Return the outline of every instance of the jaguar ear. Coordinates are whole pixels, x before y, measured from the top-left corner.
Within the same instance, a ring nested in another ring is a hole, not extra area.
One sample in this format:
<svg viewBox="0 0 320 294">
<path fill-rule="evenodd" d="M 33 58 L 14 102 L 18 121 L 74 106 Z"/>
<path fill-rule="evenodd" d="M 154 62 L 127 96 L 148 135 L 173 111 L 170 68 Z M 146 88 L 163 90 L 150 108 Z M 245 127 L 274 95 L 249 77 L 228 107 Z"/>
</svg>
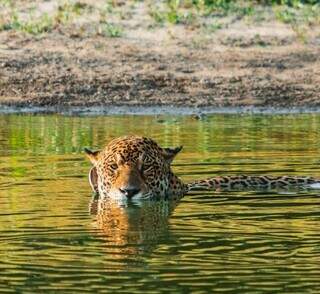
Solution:
<svg viewBox="0 0 320 294">
<path fill-rule="evenodd" d="M 180 147 L 172 148 L 163 148 L 163 152 L 165 160 L 170 163 L 171 163 L 177 154 L 182 150 L 183 146 L 178 146 Z"/>
<path fill-rule="evenodd" d="M 92 167 L 89 172 L 89 176 L 88 177 L 91 188 L 92 188 L 93 192 L 97 193 L 99 192 L 98 189 L 98 176 L 96 167 Z"/>
<path fill-rule="evenodd" d="M 98 151 L 94 151 L 94 152 L 87 148 L 84 148 L 84 150 L 87 156 L 93 165 L 95 165 L 97 161 L 98 156 L 100 152 L 98 149 Z"/>
</svg>

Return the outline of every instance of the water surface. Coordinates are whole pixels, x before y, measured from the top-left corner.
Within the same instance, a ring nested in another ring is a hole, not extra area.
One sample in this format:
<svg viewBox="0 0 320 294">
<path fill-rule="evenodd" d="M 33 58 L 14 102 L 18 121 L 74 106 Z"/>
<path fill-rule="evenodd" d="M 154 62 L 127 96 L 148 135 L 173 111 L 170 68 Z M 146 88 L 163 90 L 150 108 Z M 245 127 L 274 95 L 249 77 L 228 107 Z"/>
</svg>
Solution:
<svg viewBox="0 0 320 294">
<path fill-rule="evenodd" d="M 316 293 L 320 291 L 320 191 L 263 192 L 259 191 L 194 193 L 185 197 L 175 209 L 170 204 L 145 202 L 140 205 L 132 204 L 125 208 L 109 203 L 104 208 L 104 213 L 96 215 L 90 206 L 91 192 L 86 178 L 90 165 L 81 151 L 84 146 L 98 148 L 113 138 L 126 134 L 138 134 L 152 137 L 163 146 L 185 146 L 174 162 L 174 171 L 186 181 L 217 175 L 247 174 L 298 175 L 320 176 L 320 118 L 320 114 L 268 115 L 242 115 L 230 114 L 206 116 L 199 119 L 192 116 L 113 116 L 79 117 L 52 115 L 13 115 L 0 115 L 0 292 L 49 293 L 61 290 L 65 293 L 130 292 L 184 292 L 205 293 L 209 292 L 258 293 Z"/>
</svg>

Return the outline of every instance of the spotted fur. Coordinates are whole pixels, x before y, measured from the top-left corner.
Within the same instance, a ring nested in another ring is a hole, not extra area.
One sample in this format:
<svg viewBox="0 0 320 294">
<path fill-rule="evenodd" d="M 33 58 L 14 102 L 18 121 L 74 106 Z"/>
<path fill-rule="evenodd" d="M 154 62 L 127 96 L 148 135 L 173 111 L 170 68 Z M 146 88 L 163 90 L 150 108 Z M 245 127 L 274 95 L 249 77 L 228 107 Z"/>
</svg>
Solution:
<svg viewBox="0 0 320 294">
<path fill-rule="evenodd" d="M 263 189 L 276 189 L 278 188 L 287 189 L 291 187 L 306 187 L 311 184 L 317 183 L 318 181 L 311 177 L 284 176 L 254 176 L 241 175 L 237 176 L 226 176 L 216 177 L 204 180 L 198 180 L 188 184 L 188 191 L 197 190 L 202 190 L 213 189 L 215 190 L 220 189 L 235 190 L 252 188 Z"/>
<path fill-rule="evenodd" d="M 148 198 L 171 199 L 178 200 L 190 191 L 208 189 L 212 190 L 225 189 L 237 190 L 238 189 L 258 189 L 263 188 L 268 189 L 306 186 L 320 181 L 310 177 L 281 176 L 277 177 L 269 176 L 244 176 L 246 175 L 233 176 L 215 177 L 204 180 L 200 180 L 185 184 L 172 172 L 171 163 L 182 147 L 172 148 L 161 148 L 156 142 L 149 138 L 134 136 L 127 136 L 112 140 L 105 148 L 100 151 L 93 152 L 88 149 L 84 149 L 93 164 L 93 168 L 89 171 L 89 181 L 93 190 L 102 198 L 108 197 L 121 199 L 132 198 Z"/>
</svg>

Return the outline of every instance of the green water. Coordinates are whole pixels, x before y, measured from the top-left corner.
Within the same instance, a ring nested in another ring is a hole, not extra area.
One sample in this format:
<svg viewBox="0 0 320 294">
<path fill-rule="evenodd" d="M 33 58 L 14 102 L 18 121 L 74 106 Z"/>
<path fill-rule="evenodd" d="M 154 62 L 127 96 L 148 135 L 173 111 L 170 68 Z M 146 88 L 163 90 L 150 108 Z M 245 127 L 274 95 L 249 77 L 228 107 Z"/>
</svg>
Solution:
<svg viewBox="0 0 320 294">
<path fill-rule="evenodd" d="M 47 293 L 59 292 L 66 293 L 138 293 L 144 292 L 195 293 L 320 293 L 320 191 L 281 192 L 202 192 L 188 196 L 172 211 L 168 203 L 145 204 L 121 208 L 110 204 L 103 215 L 95 215 L 90 209 L 91 191 L 86 177 L 90 166 L 82 152 L 83 146 L 100 147 L 113 138 L 125 134 L 139 134 L 152 137 L 163 146 L 185 146 L 174 162 L 174 169 L 185 181 L 216 175 L 244 174 L 305 175 L 320 176 L 320 115 L 313 114 L 293 115 L 212 115 L 199 120 L 186 116 L 169 117 L 139 116 L 75 117 L 53 115 L 0 115 L 0 292 Z"/>
</svg>

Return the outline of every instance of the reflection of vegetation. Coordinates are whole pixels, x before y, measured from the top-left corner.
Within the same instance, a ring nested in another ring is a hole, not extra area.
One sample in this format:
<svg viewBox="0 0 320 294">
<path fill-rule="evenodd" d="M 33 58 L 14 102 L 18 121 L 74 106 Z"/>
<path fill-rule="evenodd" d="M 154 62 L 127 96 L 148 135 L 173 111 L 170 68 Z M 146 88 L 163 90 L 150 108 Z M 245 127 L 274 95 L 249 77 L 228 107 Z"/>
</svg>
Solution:
<svg viewBox="0 0 320 294">
<path fill-rule="evenodd" d="M 286 116 L 245 116 L 240 118 L 235 115 L 217 115 L 200 120 L 195 120 L 189 117 L 178 117 L 174 120 L 167 116 L 160 119 L 148 116 L 75 117 L 28 115 L 24 116 L 10 115 L 0 117 L 0 124 L 8 127 L 0 129 L 0 155 L 4 156 L 0 165 L 10 169 L 10 180 L 27 176 L 54 178 L 58 176 L 65 176 L 71 168 L 81 169 L 80 173 L 84 178 L 89 165 L 82 154 L 83 147 L 100 148 L 113 138 L 127 134 L 138 134 L 152 137 L 163 146 L 173 146 L 184 145 L 184 150 L 176 159 L 174 169 L 187 180 L 191 180 L 211 175 L 222 174 L 243 173 L 244 166 L 249 166 L 246 172 L 255 173 L 265 173 L 268 165 L 275 174 L 276 169 L 281 174 L 286 173 L 317 176 L 311 171 L 300 172 L 283 167 L 301 156 L 302 149 L 305 157 L 306 152 L 310 152 L 310 164 L 318 159 L 313 155 L 318 149 L 318 142 L 317 137 L 320 121 L 320 117 L 316 115 Z M 67 155 L 75 160 L 71 164 L 57 161 L 58 156 Z M 50 164 L 50 169 L 46 170 L 44 175 L 38 175 L 40 170 Z M 195 166 L 184 167 L 184 162 L 196 164 Z M 33 160 L 20 160 L 29 155 Z M 269 158 L 269 165 L 265 163 L 265 158 Z M 32 169 L 37 163 L 39 168 Z M 61 169 L 62 165 L 67 170 Z"/>
<path fill-rule="evenodd" d="M 56 155 L 71 154 L 80 158 L 71 165 L 79 164 L 85 175 L 89 164 L 85 160 L 82 154 L 83 147 L 100 148 L 113 138 L 127 134 L 138 134 L 152 137 L 163 146 L 174 146 L 183 145 L 184 149 L 175 162 L 175 168 L 177 172 L 188 180 L 215 174 L 243 173 L 239 162 L 248 165 L 252 173 L 260 173 L 265 171 L 266 166 L 264 158 L 268 158 L 271 151 L 274 162 L 273 169 L 281 171 L 285 163 L 290 162 L 299 155 L 300 149 L 313 154 L 318 148 L 317 134 L 319 129 L 320 117 L 316 115 L 286 116 L 263 116 L 249 115 L 240 118 L 236 115 L 216 115 L 200 120 L 195 120 L 189 117 L 178 117 L 174 119 L 166 116 L 160 119 L 148 116 L 71 117 L 55 116 L 29 115 L 23 116 L 12 115 L 8 116 L 0 116 L 0 124 L 9 126 L 0 130 L 0 138 L 6 138 L 0 141 L 0 149 L 3 156 L 4 163 L 11 167 L 17 176 L 22 172 L 28 174 L 37 172 L 31 169 L 32 163 L 18 161 L 19 156 L 44 156 L 52 166 L 48 172 L 47 177 L 55 177 L 58 171 L 60 176 L 65 174 L 58 168 L 64 163 L 56 161 Z M 179 165 L 185 162 L 198 164 L 195 170 L 189 171 Z M 17 156 L 17 160 L 11 161 L 9 156 Z M 258 162 L 262 162 L 264 164 L 252 166 Z M 200 163 L 212 164 L 207 167 Z M 315 161 L 317 159 L 312 155 L 311 160 Z M 218 164 L 213 167 L 212 163 Z M 311 174 L 307 172 L 302 174 Z"/>
<path fill-rule="evenodd" d="M 245 145 L 249 149 L 263 149 L 277 146 L 280 133 L 282 142 L 288 142 L 285 146 L 288 150 L 302 148 L 307 140 L 313 140 L 320 120 L 319 116 L 313 115 L 288 116 L 285 118 L 281 116 L 268 116 L 248 115 L 240 118 L 236 115 L 216 115 L 200 120 L 195 120 L 190 117 L 178 117 L 174 119 L 168 117 L 158 118 L 151 116 L 116 116 L 94 117 L 72 117 L 53 115 L 46 116 L 38 115 L 1 115 L 0 124 L 8 127 L 0 129 L 0 138 L 7 138 L 0 143 L 10 146 L 1 148 L 5 152 L 8 148 L 12 154 L 60 154 L 81 153 L 83 147 L 87 146 L 95 148 L 100 147 L 113 138 L 126 134 L 140 134 L 153 137 L 161 144 L 167 146 L 184 145 L 187 150 L 194 149 L 209 152 L 213 150 L 220 150 L 220 146 L 224 146 L 221 151 L 227 148 L 223 144 L 231 138 L 235 140 L 226 150 L 235 151 L 239 150 L 239 145 Z M 252 140 L 253 136 L 262 140 Z M 306 146 L 314 149 L 313 144 Z M 303 133 L 305 140 L 300 140 Z M 198 135 L 194 139 L 194 134 Z"/>
</svg>

